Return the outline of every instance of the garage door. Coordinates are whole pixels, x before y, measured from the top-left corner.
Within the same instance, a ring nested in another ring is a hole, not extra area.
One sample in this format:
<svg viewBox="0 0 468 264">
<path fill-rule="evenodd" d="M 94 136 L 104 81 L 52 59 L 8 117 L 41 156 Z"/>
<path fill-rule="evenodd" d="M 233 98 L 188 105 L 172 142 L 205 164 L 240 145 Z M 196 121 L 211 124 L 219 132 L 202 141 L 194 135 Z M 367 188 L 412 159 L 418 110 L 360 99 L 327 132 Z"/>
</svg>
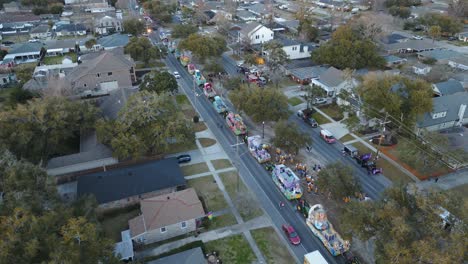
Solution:
<svg viewBox="0 0 468 264">
<path fill-rule="evenodd" d="M 109 92 L 117 89 L 118 87 L 118 82 L 116 81 L 112 81 L 108 82 L 104 82 L 100 83 L 100 86 L 102 90 Z"/>
</svg>

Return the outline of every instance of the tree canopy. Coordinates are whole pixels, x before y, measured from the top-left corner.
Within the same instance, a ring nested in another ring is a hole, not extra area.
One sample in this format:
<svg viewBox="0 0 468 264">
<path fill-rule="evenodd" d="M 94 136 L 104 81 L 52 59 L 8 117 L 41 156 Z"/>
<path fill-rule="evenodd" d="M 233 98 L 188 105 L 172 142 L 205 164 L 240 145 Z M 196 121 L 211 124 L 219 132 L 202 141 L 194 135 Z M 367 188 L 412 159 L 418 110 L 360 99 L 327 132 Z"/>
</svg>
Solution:
<svg viewBox="0 0 468 264">
<path fill-rule="evenodd" d="M 352 202 L 347 205 L 341 219 L 341 227 L 363 240 L 367 240 L 371 237 L 375 237 L 375 253 L 376 263 L 463 263 L 468 243 L 466 239 L 467 227 L 466 223 L 455 224 L 450 231 L 443 228 L 440 206 L 444 208 L 459 219 L 467 219 L 468 203 L 466 198 L 458 197 L 452 193 L 428 190 L 427 194 L 417 193 L 411 188 L 398 186 L 386 190 L 383 196 L 378 201 L 358 202 Z M 452 218 L 451 221 L 453 225 L 457 221 Z"/>
<path fill-rule="evenodd" d="M 187 24 L 187 25 L 182 24 L 178 24 L 174 26 L 172 30 L 171 35 L 174 38 L 186 38 L 190 35 L 195 33 L 198 31 L 198 27 L 194 25 Z"/>
<path fill-rule="evenodd" d="M 161 72 L 156 72 L 146 75 L 140 85 L 140 90 L 145 90 L 158 93 L 156 94 L 169 93 L 173 93 L 177 92 L 178 88 L 178 84 L 176 79 L 173 75 L 166 71 Z"/>
<path fill-rule="evenodd" d="M 447 14 L 432 13 L 428 13 L 418 19 L 422 24 L 427 26 L 428 27 L 435 26 L 439 26 L 441 31 L 442 36 L 443 35 L 454 35 L 457 33 L 461 32 L 463 29 L 463 24 L 458 18 L 446 15 Z"/>
<path fill-rule="evenodd" d="M 194 142 L 195 138 L 190 122 L 187 121 L 175 102 L 175 98 L 170 96 L 166 93 L 157 94 L 149 91 L 142 91 L 132 96 L 120 112 L 116 120 L 99 120 L 96 128 L 99 141 L 112 147 L 114 156 L 120 159 L 127 159 L 131 158 L 136 159 L 143 156 L 161 154 L 167 151 L 176 144 L 190 144 Z"/>
<path fill-rule="evenodd" d="M 33 162 L 45 161 L 53 155 L 64 153 L 66 151 L 68 141 L 79 136 L 80 131 L 94 127 L 94 123 L 97 110 L 95 107 L 85 102 L 73 101 L 60 97 L 50 97 L 46 98 L 36 98 L 31 100 L 24 104 L 17 104 L 16 108 L 0 112 L 0 147 L 4 146 L 19 158 L 24 158 Z"/>
<path fill-rule="evenodd" d="M 359 181 L 354 177 L 352 168 L 348 167 L 338 162 L 336 163 L 329 164 L 318 173 L 318 178 L 316 182 L 318 188 L 327 192 L 330 192 L 333 198 L 338 201 L 345 197 L 353 196 L 357 193 L 361 192 L 361 187 Z"/>
<path fill-rule="evenodd" d="M 137 36 L 145 31 L 145 26 L 143 22 L 136 18 L 130 18 L 123 21 L 123 27 L 125 31 L 126 32 L 136 37 Z"/>
<path fill-rule="evenodd" d="M 337 68 L 343 69 L 345 68 L 358 69 L 366 67 L 382 67 L 386 61 L 377 53 L 377 47 L 370 38 L 365 38 L 350 26 L 345 25 L 339 27 L 332 35 L 331 40 L 317 49 L 312 54 L 312 59 L 316 62 L 322 64 L 329 64 Z"/>
<path fill-rule="evenodd" d="M 277 121 L 288 117 L 288 103 L 287 98 L 279 89 L 269 88 L 261 88 L 256 85 L 249 87 L 247 85 L 243 85 L 238 89 L 230 92 L 229 97 L 236 108 L 244 112 L 252 118 L 255 122 L 268 121 Z"/>
<path fill-rule="evenodd" d="M 393 16 L 397 16 L 404 19 L 409 18 L 411 14 L 411 11 L 409 7 L 401 6 L 391 6 L 389 9 L 389 13 Z"/>
<path fill-rule="evenodd" d="M 124 52 L 129 55 L 135 60 L 144 62 L 146 66 L 149 64 L 150 60 L 162 56 L 162 54 L 159 49 L 158 49 L 152 45 L 148 38 L 140 38 L 134 37 L 130 39 L 130 41 L 124 48 Z"/>
<path fill-rule="evenodd" d="M 273 140 L 273 144 L 289 153 L 297 154 L 300 148 L 306 145 L 311 145 L 312 141 L 311 137 L 306 133 L 301 131 L 297 125 L 297 124 L 283 120 L 279 120 L 281 121 L 277 122 L 274 128 L 275 136 Z"/>
<path fill-rule="evenodd" d="M 283 49 L 283 45 L 282 44 L 278 42 L 273 40 L 265 44 L 265 49 L 268 53 L 266 64 L 268 67 L 271 75 L 270 76 L 273 81 L 274 81 L 276 86 L 278 86 L 278 81 L 279 83 L 280 78 L 277 78 L 281 75 L 278 72 L 281 66 L 288 62 L 289 59 L 287 54 L 286 53 Z"/>
<path fill-rule="evenodd" d="M 228 90 L 234 90 L 240 88 L 242 81 L 241 77 L 235 76 L 237 77 L 231 77 L 228 79 L 223 80 L 222 83 L 223 87 Z"/>
<path fill-rule="evenodd" d="M 364 77 L 362 85 L 356 90 L 366 105 L 370 105 L 364 111 L 368 117 L 373 117 L 382 118 L 384 111 L 393 117 L 398 119 L 403 118 L 403 123 L 412 128 L 420 115 L 432 111 L 432 96 L 433 92 L 430 84 L 420 79 L 412 80 L 403 77 L 386 75 L 382 76 L 374 74 L 369 74 Z"/>
<path fill-rule="evenodd" d="M 176 8 L 176 5 L 167 3 L 159 0 L 149 0 L 151 1 L 146 1 L 144 4 L 145 10 L 148 10 L 151 15 L 155 18 L 161 21 L 166 23 L 171 22 L 172 18 L 172 14 L 173 14 Z"/>
<path fill-rule="evenodd" d="M 220 56 L 226 49 L 226 43 L 225 39 L 219 36 L 210 37 L 198 34 L 191 34 L 189 37 L 183 40 L 179 44 L 179 49 L 184 50 L 189 50 L 202 61 L 208 58 Z"/>
<path fill-rule="evenodd" d="M 320 32 L 318 28 L 314 25 L 314 21 L 312 19 L 308 18 L 304 18 L 299 20 L 299 24 L 298 31 L 301 38 L 307 41 L 315 41 L 319 35 Z"/>
<path fill-rule="evenodd" d="M 87 49 L 91 49 L 93 46 L 97 44 L 97 40 L 95 38 L 91 38 L 93 39 L 90 39 L 85 42 L 85 46 Z"/>
</svg>

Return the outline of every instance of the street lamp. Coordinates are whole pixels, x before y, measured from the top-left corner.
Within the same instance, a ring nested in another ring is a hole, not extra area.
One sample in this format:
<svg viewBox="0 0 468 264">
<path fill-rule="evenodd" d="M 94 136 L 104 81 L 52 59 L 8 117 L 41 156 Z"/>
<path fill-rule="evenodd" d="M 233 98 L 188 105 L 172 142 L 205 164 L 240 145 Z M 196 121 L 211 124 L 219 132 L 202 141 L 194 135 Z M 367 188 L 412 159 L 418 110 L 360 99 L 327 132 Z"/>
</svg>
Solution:
<svg viewBox="0 0 468 264">
<path fill-rule="evenodd" d="M 264 127 L 265 123 L 266 122 L 262 121 L 262 140 L 264 137 Z"/>
</svg>

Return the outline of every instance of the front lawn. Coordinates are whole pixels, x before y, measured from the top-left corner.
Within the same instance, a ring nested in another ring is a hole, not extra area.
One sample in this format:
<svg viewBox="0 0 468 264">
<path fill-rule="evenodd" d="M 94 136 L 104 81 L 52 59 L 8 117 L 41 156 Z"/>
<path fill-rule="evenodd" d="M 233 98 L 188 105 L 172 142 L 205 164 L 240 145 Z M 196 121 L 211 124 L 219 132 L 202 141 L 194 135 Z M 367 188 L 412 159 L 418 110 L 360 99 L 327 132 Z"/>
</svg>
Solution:
<svg viewBox="0 0 468 264">
<path fill-rule="evenodd" d="M 232 213 L 228 213 L 223 215 L 217 216 L 212 218 L 212 220 L 206 220 L 204 221 L 208 221 L 208 227 L 201 232 L 204 232 L 219 229 L 224 227 L 231 226 L 237 224 L 237 223 L 236 219 Z"/>
<path fill-rule="evenodd" d="M 198 163 L 184 166 L 181 167 L 182 172 L 184 176 L 188 176 L 202 173 L 210 171 L 206 163 L 204 162 L 200 162 L 202 163 Z"/>
<path fill-rule="evenodd" d="M 246 240 L 243 235 L 237 235 L 215 240 L 204 244 L 207 252 L 217 251 L 219 253 L 219 257 L 223 263 L 236 264 L 245 264 L 252 263 L 256 259 L 254 254 L 250 246 Z"/>
<path fill-rule="evenodd" d="M 333 104 L 326 105 L 319 107 L 320 110 L 333 119 L 333 120 L 338 121 L 342 120 L 344 117 L 343 113 L 341 109 L 336 103 L 331 103 Z"/>
<path fill-rule="evenodd" d="M 77 54 L 75 53 L 70 52 L 70 53 L 65 54 L 62 56 L 50 56 L 44 57 L 43 62 L 43 64 L 48 65 L 62 64 L 62 60 L 66 57 L 70 57 L 73 62 L 77 62 Z"/>
<path fill-rule="evenodd" d="M 216 140 L 209 138 L 200 138 L 198 139 L 203 148 L 209 147 L 216 144 Z"/>
<path fill-rule="evenodd" d="M 207 210 L 212 212 L 222 210 L 228 207 L 228 206 L 221 191 L 219 189 L 212 175 L 208 175 L 210 176 L 206 176 L 194 179 L 188 180 L 187 183 L 188 187 L 193 187 L 196 191 L 198 196 L 202 198 Z"/>
<path fill-rule="evenodd" d="M 186 105 L 190 104 L 188 99 L 186 95 L 184 94 L 177 94 L 176 97 L 176 101 L 178 105 Z"/>
<path fill-rule="evenodd" d="M 212 160 L 210 161 L 216 170 L 225 169 L 223 168 L 228 168 L 232 167 L 232 166 L 231 162 L 227 159 L 218 159 L 216 160 Z"/>
<path fill-rule="evenodd" d="M 107 216 L 105 215 L 100 218 L 100 222 L 103 230 L 106 236 L 114 240 L 115 243 L 121 241 L 121 232 L 128 229 L 128 221 L 133 218 L 140 214 L 140 209 L 137 205 L 136 207 L 129 208 L 126 212 L 124 208 L 121 212 Z"/>
<path fill-rule="evenodd" d="M 355 140 L 356 138 L 350 134 L 347 134 L 345 135 L 339 139 L 340 141 L 344 143 L 352 140 Z"/>
<path fill-rule="evenodd" d="M 288 98 L 288 103 L 292 106 L 296 106 L 304 102 L 298 97 L 290 97 L 292 98 Z"/>
<path fill-rule="evenodd" d="M 263 228 L 252 230 L 251 233 L 263 255 L 265 256 L 267 263 L 276 264 L 285 264 L 292 263 L 293 258 L 284 244 L 282 243 L 280 238 L 272 227 Z"/>
<path fill-rule="evenodd" d="M 328 119 L 320 113 L 318 112 L 316 112 L 312 114 L 312 117 L 316 120 L 319 125 L 330 123 L 329 119 Z"/>
</svg>

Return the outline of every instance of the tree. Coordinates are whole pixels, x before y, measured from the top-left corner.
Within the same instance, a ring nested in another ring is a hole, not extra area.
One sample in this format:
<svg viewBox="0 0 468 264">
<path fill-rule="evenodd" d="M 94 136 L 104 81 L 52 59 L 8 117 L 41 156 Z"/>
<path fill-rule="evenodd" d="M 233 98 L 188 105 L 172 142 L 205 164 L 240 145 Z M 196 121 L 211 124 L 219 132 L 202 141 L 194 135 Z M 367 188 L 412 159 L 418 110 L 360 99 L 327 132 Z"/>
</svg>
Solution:
<svg viewBox="0 0 468 264">
<path fill-rule="evenodd" d="M 349 26 L 345 25 L 339 27 L 332 35 L 331 40 L 317 49 L 312 54 L 312 58 L 315 62 L 323 64 L 328 64 L 341 69 L 347 68 L 356 69 L 367 67 L 382 67 L 385 63 L 384 58 L 378 55 L 376 46 L 369 38 L 364 38 Z"/>
<path fill-rule="evenodd" d="M 433 42 L 440 37 L 441 33 L 441 27 L 439 26 L 431 26 L 428 31 L 428 32 L 431 37 L 433 41 Z"/>
<path fill-rule="evenodd" d="M 463 24 L 460 20 L 455 17 L 448 16 L 448 15 L 436 13 L 428 13 L 419 19 L 419 23 L 420 22 L 428 27 L 435 26 L 439 26 L 441 30 L 441 34 L 444 35 L 448 35 L 452 36 L 462 31 L 463 29 Z"/>
<path fill-rule="evenodd" d="M 175 145 L 193 144 L 195 137 L 190 123 L 185 119 L 183 114 L 176 104 L 175 99 L 166 93 L 158 94 L 147 91 L 141 91 L 130 98 L 123 109 L 119 113 L 117 120 L 99 120 L 96 128 L 99 141 L 112 147 L 114 156 L 122 160 L 131 158 L 136 159 L 143 156 L 161 154 L 168 151 Z"/>
<path fill-rule="evenodd" d="M 279 83 L 280 77 L 279 79 L 280 74 L 278 72 L 281 66 L 287 63 L 289 59 L 288 60 L 288 55 L 286 53 L 283 49 L 283 46 L 278 42 L 273 40 L 265 44 L 265 49 L 268 53 L 266 64 L 268 66 L 271 76 L 271 78 L 274 82 L 277 88 Z"/>
<path fill-rule="evenodd" d="M 300 148 L 306 145 L 310 146 L 312 144 L 312 140 L 308 134 L 300 130 L 298 126 L 294 123 L 283 120 L 279 120 L 281 121 L 277 122 L 274 128 L 275 136 L 273 140 L 273 144 L 278 147 L 286 151 L 287 152 L 297 154 Z"/>
<path fill-rule="evenodd" d="M 173 75 L 168 72 L 164 71 L 165 72 L 156 72 L 145 76 L 144 79 L 140 85 L 140 90 L 146 90 L 151 92 L 155 92 L 158 94 L 168 93 L 175 94 L 178 90 L 178 84 L 176 79 Z"/>
<path fill-rule="evenodd" d="M 162 54 L 159 49 L 155 48 L 147 38 L 138 38 L 134 37 L 130 39 L 130 41 L 124 48 L 124 52 L 129 55 L 135 60 L 144 62 L 145 66 L 149 65 L 150 60 L 162 56 Z"/>
<path fill-rule="evenodd" d="M 244 63 L 248 65 L 256 65 L 257 63 L 257 56 L 253 53 L 246 53 L 243 58 L 244 59 Z"/>
<path fill-rule="evenodd" d="M 63 5 L 54 5 L 52 6 L 51 6 L 49 10 L 51 14 L 61 14 L 63 11 Z"/>
<path fill-rule="evenodd" d="M 130 18 L 123 21 L 123 27 L 126 33 L 132 34 L 133 36 L 137 36 L 141 34 L 145 31 L 145 26 L 143 22 L 136 18 Z"/>
<path fill-rule="evenodd" d="M 311 85 L 305 86 L 305 90 L 306 92 L 303 96 L 307 103 L 307 108 L 310 108 L 316 98 L 318 98 L 326 96 L 326 91 L 319 86 L 313 84 Z"/>
<path fill-rule="evenodd" d="M 85 42 L 85 46 L 87 49 L 91 49 L 93 46 L 97 44 L 97 43 L 96 39 L 92 38 L 93 39 L 90 39 Z"/>
<path fill-rule="evenodd" d="M 451 0 L 449 1 L 449 5 L 448 14 L 454 16 L 455 16 L 462 19 L 465 18 L 465 20 L 468 16 L 468 1 L 464 0 Z"/>
<path fill-rule="evenodd" d="M 452 193 L 428 190 L 427 194 L 419 193 L 415 188 L 398 186 L 386 190 L 382 198 L 375 201 L 361 202 L 352 202 L 347 205 L 341 218 L 342 222 L 341 226 L 350 233 L 354 234 L 363 241 L 372 237 L 375 238 L 375 253 L 376 263 L 463 263 L 467 241 L 463 238 L 467 231 L 467 225 L 461 222 L 452 226 L 450 231 L 443 229 L 440 207 L 444 208 L 459 219 L 466 219 L 467 206 L 468 204 L 466 198 L 458 197 Z M 452 218 L 449 222 L 455 223 Z"/>
<path fill-rule="evenodd" d="M 153 0 L 149 1 L 144 2 L 144 8 L 150 12 L 151 16 L 165 23 L 169 23 L 172 19 L 172 15 L 176 8 L 176 6 L 174 5 L 166 4 L 165 2 L 158 0 Z"/>
<path fill-rule="evenodd" d="M 224 72 L 224 68 L 219 62 L 215 60 L 211 60 L 204 66 L 204 70 L 209 73 L 213 73 L 217 74 L 223 72 Z"/>
<path fill-rule="evenodd" d="M 317 187 L 320 189 L 330 193 L 335 200 L 339 201 L 348 196 L 353 196 L 357 193 L 361 192 L 361 188 L 359 182 L 354 176 L 351 168 L 342 164 L 338 162 L 328 165 L 318 173 L 318 178 L 316 182 Z"/>
<path fill-rule="evenodd" d="M 174 38 L 186 38 L 190 35 L 195 33 L 198 32 L 198 27 L 189 24 L 185 25 L 181 24 L 178 24 L 173 27 L 173 29 L 171 35 Z"/>
<path fill-rule="evenodd" d="M 391 6 L 389 9 L 389 13 L 393 16 L 397 16 L 404 19 L 409 18 L 411 14 L 411 11 L 409 7 L 401 6 Z"/>
<path fill-rule="evenodd" d="M 198 34 L 191 34 L 189 37 L 183 40 L 179 44 L 179 49 L 184 50 L 189 50 L 196 56 L 203 61 L 208 58 L 213 57 L 217 57 L 221 55 L 225 51 L 226 47 L 226 43 L 225 39 L 219 36 L 210 37 Z"/>
<path fill-rule="evenodd" d="M 299 24 L 298 31 L 301 38 L 307 41 L 316 41 L 320 33 L 318 28 L 314 26 L 314 22 L 312 19 L 308 18 L 304 18 L 299 20 Z"/>
<path fill-rule="evenodd" d="M 241 77 L 231 77 L 222 81 L 223 87 L 227 90 L 234 90 L 240 88 L 242 81 Z"/>
<path fill-rule="evenodd" d="M 28 90 L 23 89 L 20 87 L 14 87 L 12 91 L 9 96 L 8 101 L 10 105 L 14 107 L 15 105 L 19 103 L 22 104 L 26 103 L 27 101 L 35 97 L 39 97 L 37 96 L 39 95 Z"/>
<path fill-rule="evenodd" d="M 8 53 L 8 51 L 4 50 L 0 50 L 0 60 L 4 60 L 3 59 Z"/>
<path fill-rule="evenodd" d="M 364 77 L 362 85 L 357 88 L 357 92 L 364 102 L 364 104 L 369 106 L 364 108 L 365 114 L 370 117 L 382 118 L 385 112 L 394 118 L 399 119 L 403 118 L 403 122 L 407 127 L 412 127 L 420 116 L 425 113 L 432 111 L 432 89 L 430 84 L 422 80 L 411 80 L 403 77 L 386 75 L 382 76 L 374 74 L 369 74 Z"/>
<path fill-rule="evenodd" d="M 24 84 L 25 83 L 31 79 L 35 68 L 35 65 L 29 64 L 21 64 L 23 65 L 19 65 L 14 68 L 14 71 L 16 75 L 17 79 L 20 83 L 20 84 Z"/>
<path fill-rule="evenodd" d="M 238 89 L 233 91 L 228 95 L 236 108 L 244 112 L 252 118 L 255 122 L 268 121 L 277 121 L 280 119 L 287 118 L 288 114 L 288 105 L 287 98 L 280 90 L 272 88 L 261 88 L 257 86 L 250 87 L 243 85 Z"/>
<path fill-rule="evenodd" d="M 14 154 L 19 158 L 24 158 L 33 162 L 37 162 L 43 160 L 47 160 L 50 156 L 59 154 L 64 152 L 67 147 L 65 142 L 78 136 L 81 131 L 94 127 L 94 123 L 97 109 L 87 102 L 71 101 L 65 98 L 55 97 L 33 99 L 24 104 L 18 104 L 16 108 L 0 112 L 0 146 L 5 146 Z"/>
</svg>

